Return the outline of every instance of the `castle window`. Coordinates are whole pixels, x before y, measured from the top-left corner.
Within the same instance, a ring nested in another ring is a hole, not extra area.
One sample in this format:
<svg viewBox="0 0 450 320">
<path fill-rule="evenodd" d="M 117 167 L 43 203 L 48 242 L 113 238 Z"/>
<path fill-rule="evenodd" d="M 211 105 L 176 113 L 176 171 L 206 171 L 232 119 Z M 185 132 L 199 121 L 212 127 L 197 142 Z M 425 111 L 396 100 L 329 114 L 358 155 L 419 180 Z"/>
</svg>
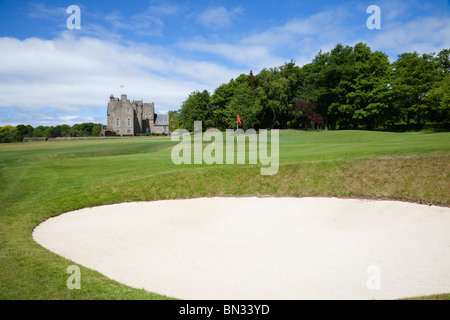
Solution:
<svg viewBox="0 0 450 320">
<path fill-rule="evenodd" d="M 116 119 L 116 127 L 120 127 L 120 119 Z"/>
<path fill-rule="evenodd" d="M 130 114 L 130 108 L 127 108 L 127 114 Z"/>
<path fill-rule="evenodd" d="M 127 123 L 128 127 L 131 127 L 131 119 L 130 118 L 126 119 L 128 120 L 128 125 Z"/>
</svg>

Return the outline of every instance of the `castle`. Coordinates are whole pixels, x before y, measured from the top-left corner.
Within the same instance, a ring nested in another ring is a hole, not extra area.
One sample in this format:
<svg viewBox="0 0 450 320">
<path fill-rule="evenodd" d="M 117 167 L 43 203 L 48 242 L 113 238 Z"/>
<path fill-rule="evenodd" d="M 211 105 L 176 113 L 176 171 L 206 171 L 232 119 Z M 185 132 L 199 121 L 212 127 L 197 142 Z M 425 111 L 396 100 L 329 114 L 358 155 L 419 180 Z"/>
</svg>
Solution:
<svg viewBox="0 0 450 320">
<path fill-rule="evenodd" d="M 118 135 L 135 135 L 141 133 L 148 133 L 169 134 L 169 127 L 168 114 L 154 114 L 154 103 L 145 103 L 141 100 L 137 100 L 129 101 L 126 94 L 122 94 L 120 100 L 112 95 L 110 97 L 107 109 L 107 127 L 103 130 L 102 135 L 110 135 L 114 132 Z"/>
</svg>

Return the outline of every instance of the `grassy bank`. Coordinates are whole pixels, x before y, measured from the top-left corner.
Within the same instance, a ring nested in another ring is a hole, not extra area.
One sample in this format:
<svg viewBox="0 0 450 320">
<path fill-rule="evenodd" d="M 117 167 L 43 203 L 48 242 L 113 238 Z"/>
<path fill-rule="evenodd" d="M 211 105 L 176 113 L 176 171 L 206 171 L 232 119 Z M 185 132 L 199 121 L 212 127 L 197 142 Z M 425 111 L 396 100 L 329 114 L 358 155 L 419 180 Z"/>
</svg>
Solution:
<svg viewBox="0 0 450 320">
<path fill-rule="evenodd" d="M 450 133 L 396 133 L 353 131 L 311 132 L 281 131 L 280 136 L 280 165 L 278 173 L 272 176 L 261 176 L 259 165 L 174 165 L 170 158 L 172 146 L 176 144 L 167 137 L 162 137 L 76 141 L 62 141 L 0 144 L 0 299 L 167 299 L 160 295 L 127 287 L 109 279 L 94 271 L 82 267 L 82 290 L 68 290 L 66 286 L 67 277 L 66 268 L 73 263 L 42 248 L 32 240 L 31 233 L 35 226 L 49 217 L 80 208 L 120 202 L 212 196 L 260 195 L 291 196 L 329 196 L 397 199 L 448 206 L 450 200 Z"/>
</svg>

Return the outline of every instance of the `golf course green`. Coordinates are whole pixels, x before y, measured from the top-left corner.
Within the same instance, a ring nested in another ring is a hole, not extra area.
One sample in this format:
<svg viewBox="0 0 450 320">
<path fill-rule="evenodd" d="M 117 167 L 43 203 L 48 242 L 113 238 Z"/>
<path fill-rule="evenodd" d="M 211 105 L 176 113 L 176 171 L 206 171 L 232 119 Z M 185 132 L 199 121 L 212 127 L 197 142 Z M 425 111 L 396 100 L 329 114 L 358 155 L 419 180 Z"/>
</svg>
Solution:
<svg viewBox="0 0 450 320">
<path fill-rule="evenodd" d="M 109 279 L 96 271 L 81 267 L 82 287 L 78 290 L 68 290 L 66 283 L 68 277 L 67 268 L 75 263 L 52 253 L 32 240 L 32 230 L 42 221 L 62 213 L 86 207 L 133 201 L 220 196 L 268 195 L 283 197 L 323 196 L 391 199 L 445 206 L 450 206 L 450 133 L 345 131 L 306 131 L 281 130 L 279 142 L 279 171 L 274 175 L 260 175 L 260 164 L 225 164 L 221 165 L 193 164 L 175 165 L 171 159 L 171 148 L 177 144 L 168 137 L 144 137 L 0 144 L 0 299 L 171 299 L 162 295 L 128 287 Z M 450 299 L 450 294 L 443 292 L 435 296 L 420 298 L 425 299 Z"/>
</svg>

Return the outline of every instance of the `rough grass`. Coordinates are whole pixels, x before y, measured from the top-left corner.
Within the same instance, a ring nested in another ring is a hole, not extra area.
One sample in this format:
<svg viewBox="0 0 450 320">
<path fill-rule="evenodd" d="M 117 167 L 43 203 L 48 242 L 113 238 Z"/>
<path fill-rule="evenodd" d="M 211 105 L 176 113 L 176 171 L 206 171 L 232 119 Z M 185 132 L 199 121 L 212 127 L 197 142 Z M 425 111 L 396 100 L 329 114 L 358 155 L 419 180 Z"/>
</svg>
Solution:
<svg viewBox="0 0 450 320">
<path fill-rule="evenodd" d="M 0 145 L 0 299 L 167 299 L 167 297 L 128 287 L 111 280 L 96 272 L 82 267 L 82 290 L 70 290 L 66 288 L 67 267 L 73 263 L 46 250 L 32 240 L 31 233 L 34 227 L 49 217 L 84 207 L 121 202 L 213 196 L 329 196 L 398 199 L 436 205 L 450 206 L 450 134 L 390 133 L 349 131 L 329 132 L 290 132 L 280 134 L 280 168 L 275 176 L 260 176 L 260 165 L 174 165 L 170 159 L 170 150 L 175 143 L 168 138 L 150 138 L 20 143 Z M 437 293 L 432 299 L 448 299 L 448 294 Z"/>
</svg>

